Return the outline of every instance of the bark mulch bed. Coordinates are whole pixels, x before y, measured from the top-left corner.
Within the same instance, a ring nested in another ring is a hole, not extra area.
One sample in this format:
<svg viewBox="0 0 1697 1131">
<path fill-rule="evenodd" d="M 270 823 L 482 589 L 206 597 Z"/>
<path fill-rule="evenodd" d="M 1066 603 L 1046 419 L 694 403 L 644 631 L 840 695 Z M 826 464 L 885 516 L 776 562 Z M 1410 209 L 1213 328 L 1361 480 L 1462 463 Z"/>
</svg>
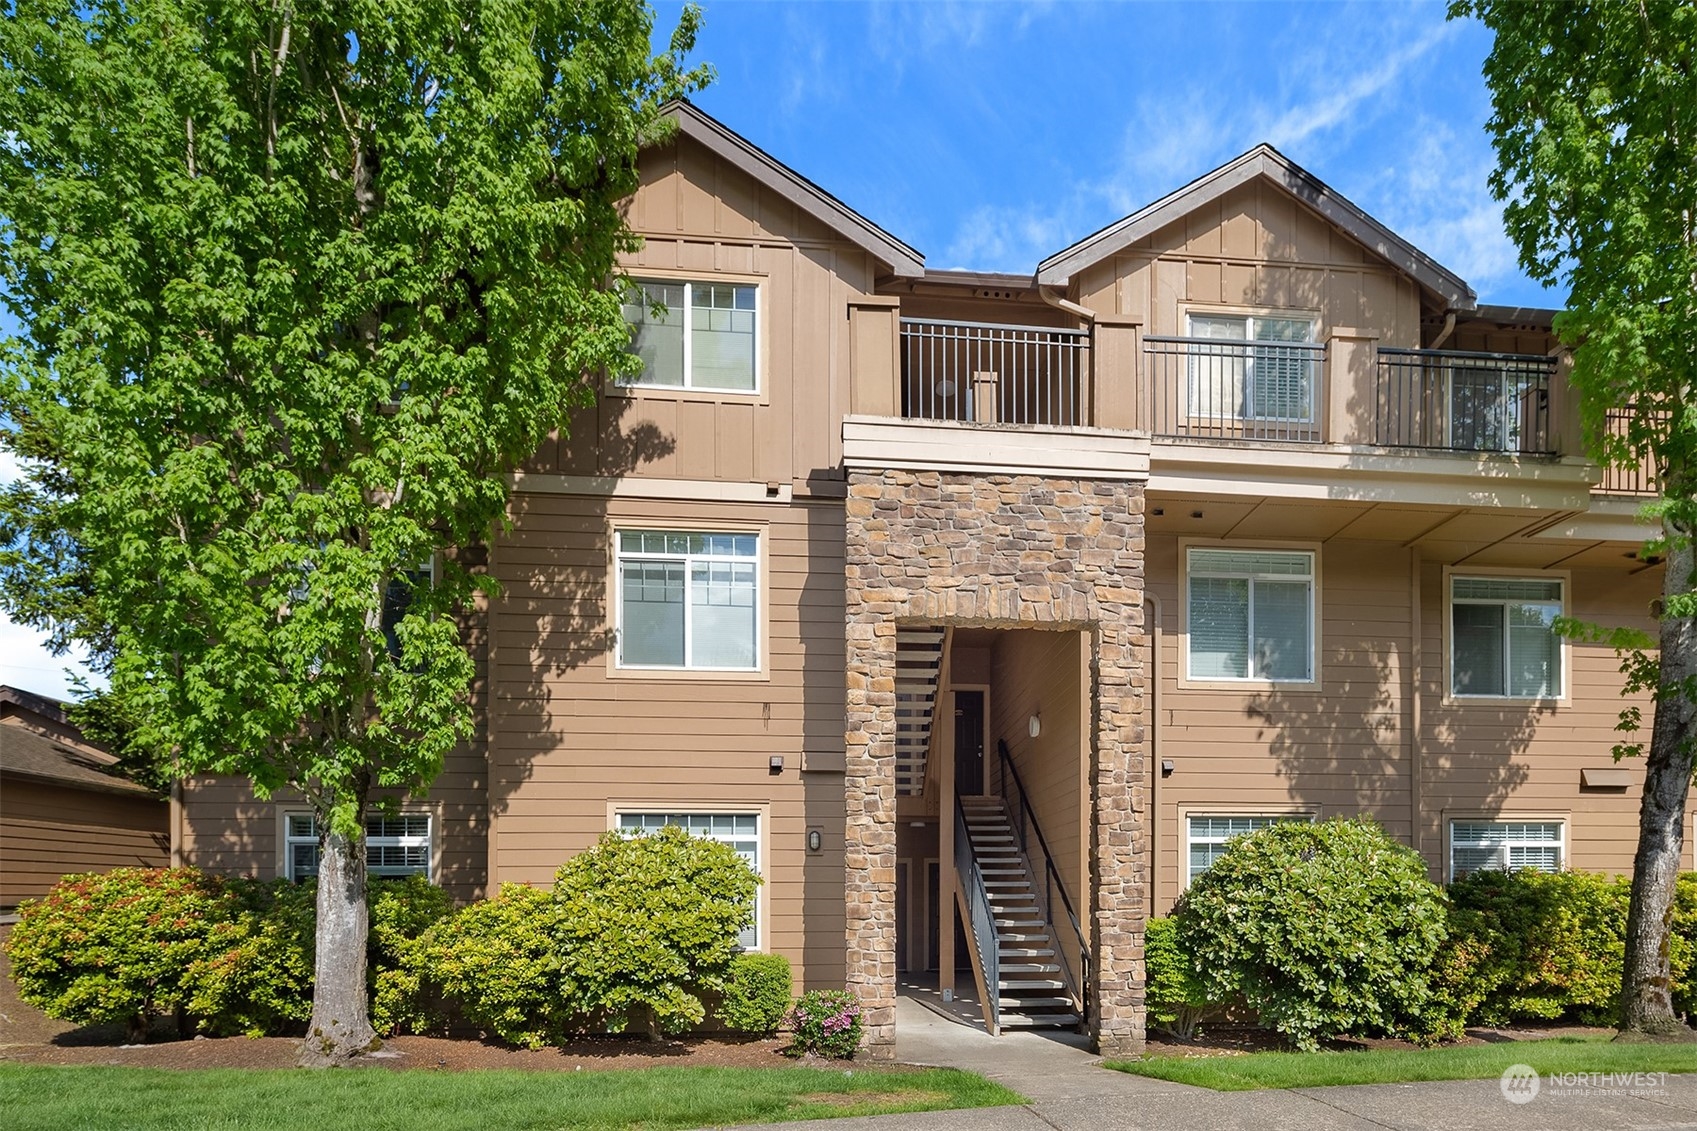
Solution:
<svg viewBox="0 0 1697 1131">
<path fill-rule="evenodd" d="M 1228 1056 L 1259 1052 L 1294 1051 L 1276 1032 L 1254 1026 L 1205 1026 L 1195 1038 L 1180 1039 L 1163 1032 L 1150 1031 L 1146 1052 L 1147 1057 L 1193 1057 Z M 1560 1037 L 1592 1037 L 1614 1033 L 1612 1029 L 1577 1026 L 1551 1026 L 1535 1028 L 1472 1028 L 1457 1045 L 1475 1045 L 1539 1040 Z M 1391 1038 L 1352 1038 L 1327 1042 L 1322 1047 L 1329 1051 L 1415 1050 L 1423 1047 L 1409 1041 Z"/>
</svg>

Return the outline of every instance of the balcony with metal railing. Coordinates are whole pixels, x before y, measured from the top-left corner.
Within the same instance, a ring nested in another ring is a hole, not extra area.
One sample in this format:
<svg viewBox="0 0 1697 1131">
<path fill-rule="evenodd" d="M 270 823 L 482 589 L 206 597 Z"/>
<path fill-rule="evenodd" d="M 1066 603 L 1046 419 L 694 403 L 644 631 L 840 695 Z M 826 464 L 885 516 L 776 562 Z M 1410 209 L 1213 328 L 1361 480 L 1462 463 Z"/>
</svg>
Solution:
<svg viewBox="0 0 1697 1131">
<path fill-rule="evenodd" d="M 1550 399 L 1556 361 L 1549 356 L 1378 348 L 1378 377 L 1372 409 L 1373 443 L 1386 447 L 1544 455 L 1556 453 L 1551 424 Z"/>
<path fill-rule="evenodd" d="M 1647 456 L 1634 465 L 1608 464 L 1602 468 L 1601 477 L 1594 490 L 1600 494 L 1644 498 L 1652 497 L 1658 494 L 1653 457 Z M 1632 404 L 1606 412 L 1605 429 L 1609 437 L 1624 442 L 1630 436 L 1633 423 L 1640 414 L 1640 409 Z M 1665 427 L 1668 415 L 1666 410 L 1650 409 L 1643 410 L 1644 422 L 1653 428 Z"/>
<path fill-rule="evenodd" d="M 1155 436 L 1225 440 L 1265 440 L 1316 443 L 1324 439 L 1324 374 L 1327 351 L 1325 343 L 1264 340 L 1230 340 L 1150 335 L 1144 338 L 1143 420 Z"/>
<path fill-rule="evenodd" d="M 1024 425 L 1081 426 L 1091 424 L 1090 385 L 1090 335 L 1088 331 L 1029 326 L 910 318 L 900 319 L 900 413 L 903 418 L 929 421 Z"/>
</svg>

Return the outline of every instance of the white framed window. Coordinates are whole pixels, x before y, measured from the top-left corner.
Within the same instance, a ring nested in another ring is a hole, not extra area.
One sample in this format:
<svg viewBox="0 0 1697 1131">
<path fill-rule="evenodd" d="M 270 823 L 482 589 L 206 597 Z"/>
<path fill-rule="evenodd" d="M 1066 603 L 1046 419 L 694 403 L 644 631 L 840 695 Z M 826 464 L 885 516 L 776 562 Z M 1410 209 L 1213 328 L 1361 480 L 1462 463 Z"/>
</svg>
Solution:
<svg viewBox="0 0 1697 1131">
<path fill-rule="evenodd" d="M 429 877 L 432 857 L 432 820 L 430 814 L 413 812 L 390 815 L 370 815 L 365 819 L 367 871 L 371 876 L 392 877 L 417 874 Z M 315 815 L 311 813 L 286 813 L 285 818 L 285 875 L 293 881 L 315 877 L 319 873 L 320 847 Z"/>
<path fill-rule="evenodd" d="M 1552 698 L 1562 696 L 1564 683 L 1562 642 L 1552 627 L 1564 606 L 1564 581 L 1555 578 L 1476 577 L 1456 575 L 1449 578 L 1451 692 L 1455 697 Z"/>
<path fill-rule="evenodd" d="M 759 391 L 759 288 L 752 283 L 635 279 L 632 283 L 622 310 L 633 331 L 632 350 L 642 361 L 642 370 L 623 383 L 638 387 L 679 388 L 748 393 Z"/>
<path fill-rule="evenodd" d="M 715 531 L 615 530 L 618 593 L 617 660 L 619 667 L 735 671 L 759 669 L 759 534 Z"/>
<path fill-rule="evenodd" d="M 1507 820 L 1455 820 L 1450 823 L 1449 880 L 1454 881 L 1477 871 L 1529 869 L 1546 872 L 1561 871 L 1565 857 L 1565 822 L 1558 820 L 1521 821 Z"/>
<path fill-rule="evenodd" d="M 433 588 L 436 581 L 436 563 L 433 555 L 413 569 L 403 571 L 391 578 L 385 591 L 380 623 L 390 657 L 398 660 L 401 654 L 401 645 L 395 628 L 413 604 L 415 588 Z"/>
<path fill-rule="evenodd" d="M 1188 678 L 1199 680 L 1251 679 L 1277 681 L 1308 682 L 1314 679 L 1314 552 L 1303 551 L 1191 548 L 1187 556 Z"/>
<path fill-rule="evenodd" d="M 1283 814 L 1279 815 L 1191 815 L 1187 818 L 1186 837 L 1187 870 L 1186 886 L 1210 868 L 1221 856 L 1232 839 L 1267 828 L 1276 823 L 1292 821 L 1311 821 L 1312 817 L 1302 814 Z"/>
<path fill-rule="evenodd" d="M 617 815 L 617 827 L 624 832 L 647 834 L 668 826 L 678 826 L 690 834 L 728 844 L 758 876 L 761 872 L 760 845 L 760 815 L 755 812 L 677 812 L 647 811 L 643 812 L 622 812 Z M 746 950 L 759 950 L 761 896 L 757 891 L 755 918 L 739 935 L 739 944 Z"/>
<path fill-rule="evenodd" d="M 1193 314 L 1188 317 L 1189 337 L 1196 340 L 1187 347 L 1190 415 L 1194 417 L 1314 423 L 1321 351 L 1313 347 L 1315 323 L 1306 317 L 1211 314 Z"/>
</svg>

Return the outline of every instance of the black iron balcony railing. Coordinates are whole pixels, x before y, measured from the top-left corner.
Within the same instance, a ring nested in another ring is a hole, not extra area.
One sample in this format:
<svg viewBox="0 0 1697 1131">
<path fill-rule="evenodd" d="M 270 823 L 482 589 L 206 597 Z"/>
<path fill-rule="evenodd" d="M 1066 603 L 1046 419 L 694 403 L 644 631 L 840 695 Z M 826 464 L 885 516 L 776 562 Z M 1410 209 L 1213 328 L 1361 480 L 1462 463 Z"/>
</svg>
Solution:
<svg viewBox="0 0 1697 1131">
<path fill-rule="evenodd" d="M 1383 446 L 1546 455 L 1554 451 L 1550 431 L 1550 387 L 1556 360 L 1547 356 L 1380 348 L 1378 352 L 1378 379 L 1374 406 L 1374 442 Z"/>
<path fill-rule="evenodd" d="M 907 318 L 901 320 L 901 414 L 910 419 L 1075 426 L 1089 424 L 1089 333 L 1085 331 L 1029 326 Z"/>
<path fill-rule="evenodd" d="M 1600 480 L 1595 489 L 1597 493 L 1646 497 L 1658 494 L 1653 456 L 1647 456 L 1635 465 L 1607 465 L 1603 467 Z M 1606 415 L 1605 426 L 1607 433 L 1624 441 L 1628 434 L 1629 425 L 1639 411 L 1636 406 L 1629 406 L 1609 410 Z M 1645 409 L 1645 420 L 1653 426 L 1664 426 L 1668 417 L 1667 410 Z"/>
<path fill-rule="evenodd" d="M 1322 440 L 1324 343 L 1175 337 L 1149 335 L 1144 338 L 1146 363 L 1145 418 L 1152 433 L 1162 436 L 1313 442 Z"/>
</svg>

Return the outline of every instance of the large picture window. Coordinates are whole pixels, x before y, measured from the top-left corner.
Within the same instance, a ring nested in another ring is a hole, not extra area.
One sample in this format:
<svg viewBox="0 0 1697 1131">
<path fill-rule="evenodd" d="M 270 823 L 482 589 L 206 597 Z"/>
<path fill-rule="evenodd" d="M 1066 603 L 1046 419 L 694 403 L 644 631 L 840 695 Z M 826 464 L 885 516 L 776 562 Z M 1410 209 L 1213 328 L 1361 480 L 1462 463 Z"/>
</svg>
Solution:
<svg viewBox="0 0 1697 1131">
<path fill-rule="evenodd" d="M 759 817 L 758 813 L 650 812 L 620 813 L 616 823 L 620 830 L 633 833 L 651 833 L 669 825 L 680 827 L 692 835 L 714 840 L 729 845 L 757 875 L 761 871 Z M 759 948 L 759 897 L 757 893 L 755 920 L 739 935 L 739 943 L 746 951 Z"/>
<path fill-rule="evenodd" d="M 1304 551 L 1190 549 L 1188 557 L 1188 672 L 1191 679 L 1244 679 L 1308 681 L 1314 679 L 1314 554 Z"/>
<path fill-rule="evenodd" d="M 1563 609 L 1563 583 L 1560 579 L 1455 576 L 1450 579 L 1451 621 L 1451 691 L 1457 697 L 1554 698 L 1563 693 L 1562 647 L 1552 625 Z"/>
<path fill-rule="evenodd" d="M 627 530 L 617 532 L 618 619 L 618 662 L 621 667 L 743 671 L 759 669 L 759 588 L 758 536 L 754 533 Z"/>
<path fill-rule="evenodd" d="M 372 876 L 387 877 L 430 874 L 431 848 L 431 817 L 423 813 L 402 813 L 393 815 L 371 815 L 365 819 L 367 871 Z M 317 877 L 320 857 L 319 835 L 315 817 L 312 813 L 287 813 L 285 817 L 285 872 L 290 880 L 300 880 Z"/>
<path fill-rule="evenodd" d="M 642 370 L 625 383 L 641 387 L 665 387 L 754 393 L 758 387 L 758 288 L 751 284 L 686 281 L 636 280 L 622 309 L 633 330 L 632 351 L 642 360 Z"/>
<path fill-rule="evenodd" d="M 1303 318 L 1217 315 L 1190 315 L 1189 334 L 1195 340 L 1190 348 L 1189 374 L 1191 415 L 1198 417 L 1309 423 L 1315 422 L 1315 393 L 1320 351 L 1313 347 L 1314 323 Z"/>
</svg>

